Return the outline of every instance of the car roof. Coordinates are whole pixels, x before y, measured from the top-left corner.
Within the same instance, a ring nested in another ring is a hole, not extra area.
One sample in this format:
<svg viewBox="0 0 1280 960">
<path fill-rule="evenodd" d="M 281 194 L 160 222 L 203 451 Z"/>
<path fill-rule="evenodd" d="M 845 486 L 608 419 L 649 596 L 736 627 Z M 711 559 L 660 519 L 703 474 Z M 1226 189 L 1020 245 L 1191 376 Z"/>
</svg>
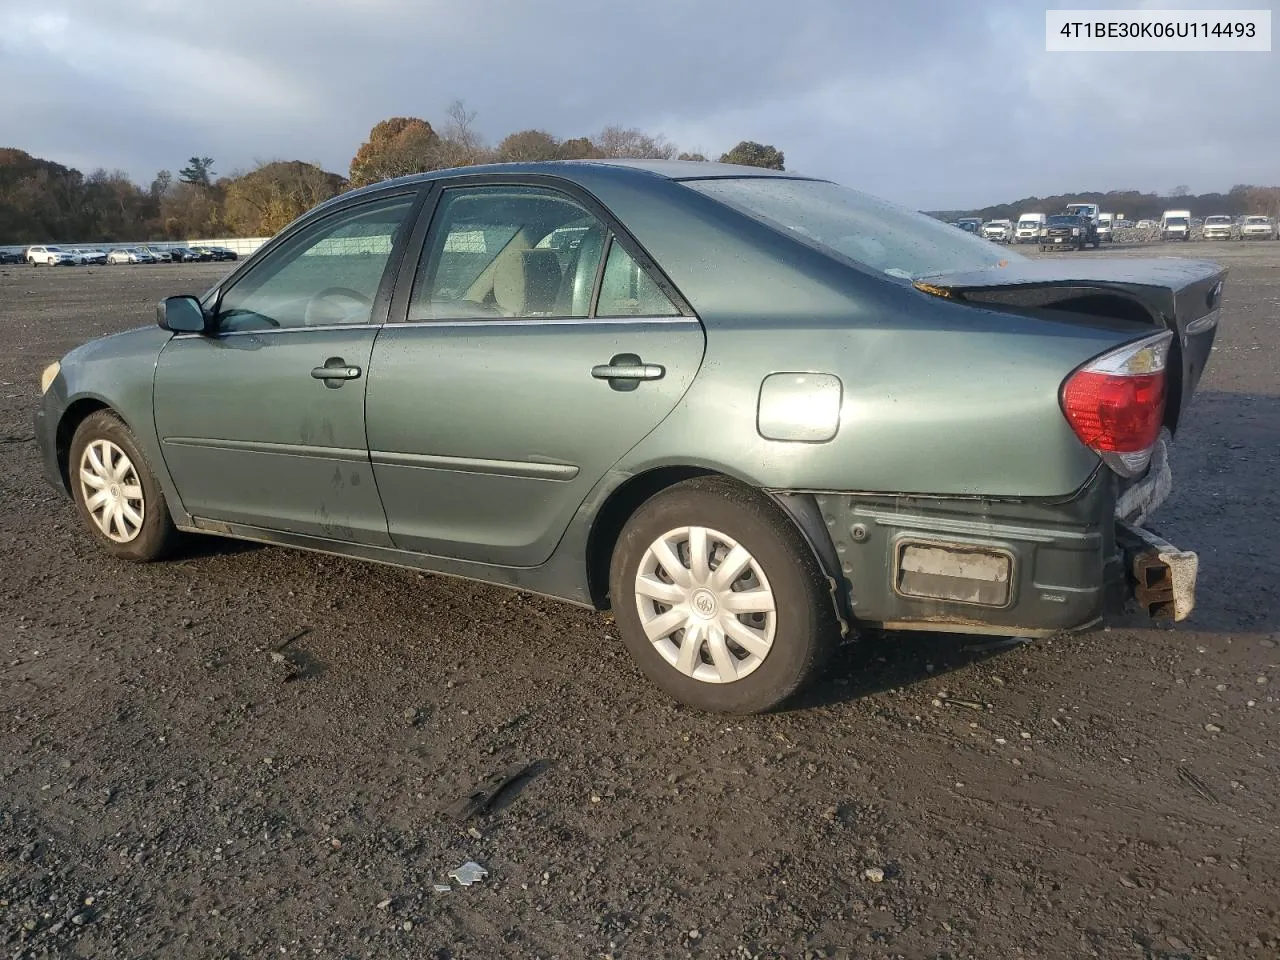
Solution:
<svg viewBox="0 0 1280 960">
<path fill-rule="evenodd" d="M 441 169 L 407 175 L 373 183 L 339 195 L 323 205 L 393 187 L 461 176 L 541 174 L 557 176 L 570 181 L 581 183 L 586 179 L 597 180 L 601 177 L 623 181 L 642 182 L 647 179 L 684 180 L 738 178 L 770 178 L 800 180 L 818 180 L 822 179 L 786 171 L 743 165 L 704 161 L 636 159 L 587 159 L 573 160 L 483 164 Z"/>
</svg>

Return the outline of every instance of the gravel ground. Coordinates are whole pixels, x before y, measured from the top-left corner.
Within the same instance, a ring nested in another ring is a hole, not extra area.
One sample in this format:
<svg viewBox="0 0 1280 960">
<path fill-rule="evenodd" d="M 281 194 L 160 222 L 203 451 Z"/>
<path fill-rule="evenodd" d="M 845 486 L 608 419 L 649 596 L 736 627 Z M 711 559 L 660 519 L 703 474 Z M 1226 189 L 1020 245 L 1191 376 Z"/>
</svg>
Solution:
<svg viewBox="0 0 1280 960">
<path fill-rule="evenodd" d="M 1231 265 L 1225 323 L 1175 456 L 1176 495 L 1157 517 L 1160 532 L 1203 557 L 1199 609 L 1176 630 L 1129 624 L 994 651 L 983 638 L 896 634 L 848 649 L 819 687 L 788 712 L 743 720 L 701 715 L 667 702 L 632 667 L 607 616 L 485 586 L 325 557 L 200 538 L 177 561 L 143 567 L 112 562 L 92 547 L 70 508 L 42 479 L 30 434 L 40 368 L 79 341 L 149 321 L 158 296 L 206 289 L 226 268 L 219 264 L 51 270 L 0 267 L 0 526 L 10 559 L 0 573 L 0 950 L 5 957 L 465 957 L 1274 958 L 1280 950 L 1280 832 L 1277 828 L 1280 535 L 1280 243 L 1115 246 L 1075 256 L 1206 255 Z M 480 781 L 514 763 L 536 763 L 533 773 L 484 814 L 458 823 L 445 810 Z M 470 859 L 490 871 L 479 884 L 461 888 L 447 874 Z"/>
</svg>

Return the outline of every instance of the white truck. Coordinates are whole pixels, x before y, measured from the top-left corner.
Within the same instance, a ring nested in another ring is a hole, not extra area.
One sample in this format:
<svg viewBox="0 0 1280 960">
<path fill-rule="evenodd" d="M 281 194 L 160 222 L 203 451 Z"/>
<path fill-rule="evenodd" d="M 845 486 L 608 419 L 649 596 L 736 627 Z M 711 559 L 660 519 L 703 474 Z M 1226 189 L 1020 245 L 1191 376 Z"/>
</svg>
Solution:
<svg viewBox="0 0 1280 960">
<path fill-rule="evenodd" d="M 1046 214 L 1038 212 L 1030 212 L 1021 214 L 1017 222 L 1014 235 L 1014 243 L 1038 243 L 1041 232 L 1044 228 L 1046 220 Z"/>
<path fill-rule="evenodd" d="M 1191 214 L 1189 210 L 1166 210 L 1161 217 L 1160 226 L 1160 237 L 1161 241 L 1176 240 L 1189 241 L 1191 232 Z"/>
</svg>

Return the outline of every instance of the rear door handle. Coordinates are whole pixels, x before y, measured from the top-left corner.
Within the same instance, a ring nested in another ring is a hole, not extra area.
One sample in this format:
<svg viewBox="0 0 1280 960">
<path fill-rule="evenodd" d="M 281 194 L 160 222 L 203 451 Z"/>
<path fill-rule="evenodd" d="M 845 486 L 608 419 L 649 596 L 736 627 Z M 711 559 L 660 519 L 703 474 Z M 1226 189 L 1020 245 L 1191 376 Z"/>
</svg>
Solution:
<svg viewBox="0 0 1280 960">
<path fill-rule="evenodd" d="M 608 363 L 594 366 L 591 372 L 593 378 L 611 381 L 617 386 L 623 386 L 617 381 L 630 382 L 646 380 L 657 380 L 665 377 L 665 368 L 659 364 L 644 363 L 637 354 L 617 354 Z"/>
<path fill-rule="evenodd" d="M 360 367 L 347 364 L 341 357 L 332 357 L 327 359 L 324 365 L 316 367 L 311 370 L 312 378 L 324 381 L 328 387 L 340 387 L 344 381 L 359 378 L 362 372 Z"/>
</svg>

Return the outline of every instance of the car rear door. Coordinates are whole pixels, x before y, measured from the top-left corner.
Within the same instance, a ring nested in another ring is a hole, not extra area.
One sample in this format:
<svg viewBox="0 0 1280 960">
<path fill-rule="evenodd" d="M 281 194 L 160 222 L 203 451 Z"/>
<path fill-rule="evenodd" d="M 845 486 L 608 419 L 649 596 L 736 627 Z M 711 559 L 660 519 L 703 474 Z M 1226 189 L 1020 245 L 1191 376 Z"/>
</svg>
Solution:
<svg viewBox="0 0 1280 960">
<path fill-rule="evenodd" d="M 549 182 L 473 182 L 442 188 L 419 257 L 406 258 L 391 318 L 374 345 L 366 408 L 370 455 L 394 545 L 412 551 L 502 565 L 534 566 L 548 559 L 586 494 L 624 454 L 663 420 L 688 389 L 701 363 L 705 338 L 699 321 L 641 251 L 590 198 Z"/>
<path fill-rule="evenodd" d="M 419 190 L 408 190 L 345 206 L 301 227 L 277 244 L 218 295 L 214 333 L 176 335 L 161 352 L 155 374 L 154 399 L 155 421 L 164 459 L 187 511 L 195 517 L 339 540 L 388 546 L 390 539 L 368 456 L 364 405 L 372 346 L 388 306 L 395 267 L 420 198 Z"/>
</svg>

